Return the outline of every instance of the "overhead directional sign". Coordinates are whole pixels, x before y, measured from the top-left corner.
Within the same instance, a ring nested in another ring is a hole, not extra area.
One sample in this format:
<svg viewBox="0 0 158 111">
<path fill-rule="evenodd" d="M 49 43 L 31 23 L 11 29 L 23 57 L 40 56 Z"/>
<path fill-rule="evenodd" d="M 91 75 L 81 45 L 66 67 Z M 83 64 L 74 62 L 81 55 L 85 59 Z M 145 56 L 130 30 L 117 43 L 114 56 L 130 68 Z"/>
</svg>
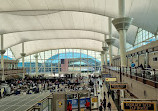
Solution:
<svg viewBox="0 0 158 111">
<path fill-rule="evenodd" d="M 105 78 L 105 81 L 116 81 L 116 77 L 111 77 L 109 78 Z"/>
<path fill-rule="evenodd" d="M 120 83 L 118 84 L 110 84 L 110 89 L 127 89 L 127 83 Z"/>
<path fill-rule="evenodd" d="M 123 107 L 124 111 L 157 111 L 156 108 L 156 103 L 154 102 L 141 102 L 135 101 L 136 102 L 131 101 L 127 101 L 129 102 L 125 101 L 127 102 L 123 102 Z"/>
</svg>

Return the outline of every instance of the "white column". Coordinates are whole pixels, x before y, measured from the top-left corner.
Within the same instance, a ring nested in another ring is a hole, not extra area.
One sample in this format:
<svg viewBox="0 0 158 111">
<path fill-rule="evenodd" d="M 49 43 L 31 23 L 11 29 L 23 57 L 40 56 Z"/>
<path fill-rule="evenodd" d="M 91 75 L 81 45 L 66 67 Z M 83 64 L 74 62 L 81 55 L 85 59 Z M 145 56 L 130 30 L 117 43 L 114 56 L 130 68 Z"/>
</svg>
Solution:
<svg viewBox="0 0 158 111">
<path fill-rule="evenodd" d="M 30 56 L 30 75 L 31 73 L 32 68 L 31 59 L 31 54 Z"/>
<path fill-rule="evenodd" d="M 103 50 L 100 55 L 101 55 L 101 72 L 103 72 L 104 59 L 104 55 Z"/>
<path fill-rule="evenodd" d="M 89 71 L 89 67 L 88 56 L 88 49 L 87 52 L 87 74 L 89 73 L 88 69 Z"/>
<path fill-rule="evenodd" d="M 96 71 L 96 50 L 95 52 L 95 73 Z"/>
<path fill-rule="evenodd" d="M 127 63 L 126 65 L 126 30 L 119 30 L 120 38 L 119 36 L 120 44 L 120 54 L 121 62 L 121 66 L 126 67 Z M 120 18 L 125 17 L 125 0 L 119 0 L 119 16 Z"/>
<path fill-rule="evenodd" d="M 104 55 L 105 62 L 104 65 L 107 65 L 107 52 L 109 48 L 108 47 L 106 42 L 106 38 L 107 38 L 105 34 L 104 39 L 105 43 L 103 43 L 103 47 L 102 48 L 105 54 Z"/>
<path fill-rule="evenodd" d="M 119 36 L 120 46 L 120 54 L 121 62 L 121 66 L 126 67 L 127 63 L 126 65 L 126 30 L 121 30 L 119 31 L 120 37 Z"/>
<path fill-rule="evenodd" d="M 22 77 L 24 80 L 25 76 L 25 69 L 24 64 L 25 60 L 23 59 L 25 59 L 25 55 L 26 55 L 24 52 L 24 41 L 22 44 L 22 54 L 21 52 L 22 59 L 22 63 L 23 73 L 23 77 Z"/>
<path fill-rule="evenodd" d="M 115 27 L 119 33 L 120 37 L 119 36 L 120 44 L 120 51 L 121 65 L 122 67 L 126 67 L 127 64 L 126 59 L 126 32 L 131 24 L 133 20 L 132 18 L 126 17 L 125 16 L 125 0 L 118 0 L 119 2 L 118 1 L 119 5 L 119 18 L 116 18 L 112 21 Z"/>
<path fill-rule="evenodd" d="M 73 73 L 74 71 L 74 48 L 73 50 Z"/>
<path fill-rule="evenodd" d="M 38 54 L 37 52 L 35 56 L 36 62 L 35 66 L 36 64 L 36 78 L 38 75 Z"/>
<path fill-rule="evenodd" d="M 52 63 L 52 49 L 51 51 L 51 74 L 53 74 L 53 70 L 52 65 L 53 61 Z"/>
<path fill-rule="evenodd" d="M 103 50 L 104 51 L 103 56 L 103 62 L 104 60 L 103 65 L 105 65 L 105 51 Z M 103 41 L 102 43 L 102 47 L 105 47 L 105 43 Z"/>
<path fill-rule="evenodd" d="M 60 66 L 59 65 L 60 65 L 59 60 L 59 48 L 58 50 L 58 73 L 60 78 L 60 73 L 59 75 L 60 70 Z M 61 61 L 60 60 L 60 62 L 61 62 Z"/>
<path fill-rule="evenodd" d="M 81 71 L 81 48 L 80 50 L 80 73 Z"/>
<path fill-rule="evenodd" d="M 107 65 L 107 51 L 105 51 L 105 65 Z"/>
<path fill-rule="evenodd" d="M 44 53 L 44 63 L 43 61 L 44 65 L 44 73 L 46 73 L 46 69 L 45 62 L 45 50 Z M 41 55 L 40 54 L 40 56 L 41 56 Z"/>
<path fill-rule="evenodd" d="M 108 20 L 109 24 L 109 39 L 112 39 L 112 20 L 109 16 Z M 109 63 L 111 67 L 112 64 L 112 44 L 110 44 L 109 47 L 109 58 L 110 56 Z"/>
<path fill-rule="evenodd" d="M 4 41 L 3 40 L 3 35 L 1 35 L 1 51 L 0 49 L 1 57 L 1 63 L 2 75 L 2 81 L 5 81 L 4 68 L 4 57 L 3 59 L 5 51 L 3 48 L 4 43 L 3 45 Z"/>
</svg>

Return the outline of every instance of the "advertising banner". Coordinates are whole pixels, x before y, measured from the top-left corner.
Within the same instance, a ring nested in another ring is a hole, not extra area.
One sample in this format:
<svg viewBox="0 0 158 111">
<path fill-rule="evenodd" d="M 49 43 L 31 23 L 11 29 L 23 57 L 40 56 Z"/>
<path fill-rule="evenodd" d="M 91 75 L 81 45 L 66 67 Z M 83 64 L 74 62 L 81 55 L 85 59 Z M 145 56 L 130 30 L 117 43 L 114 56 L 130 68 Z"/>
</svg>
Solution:
<svg viewBox="0 0 158 111">
<path fill-rule="evenodd" d="M 82 108 L 86 107 L 85 105 L 86 103 L 86 99 L 89 103 L 90 102 L 90 98 L 83 98 L 81 99 L 80 100 L 80 108 Z"/>
<path fill-rule="evenodd" d="M 78 99 L 68 99 L 67 102 L 68 105 L 69 101 L 72 105 L 72 109 L 76 108 L 74 109 L 78 108 Z"/>
</svg>

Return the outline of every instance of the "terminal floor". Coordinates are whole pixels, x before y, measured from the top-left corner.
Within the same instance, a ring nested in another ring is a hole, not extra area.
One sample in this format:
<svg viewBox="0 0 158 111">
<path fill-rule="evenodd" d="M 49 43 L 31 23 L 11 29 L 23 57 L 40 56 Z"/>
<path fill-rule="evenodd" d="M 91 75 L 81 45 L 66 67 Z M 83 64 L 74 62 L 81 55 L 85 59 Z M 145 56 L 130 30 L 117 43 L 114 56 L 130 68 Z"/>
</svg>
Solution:
<svg viewBox="0 0 158 111">
<path fill-rule="evenodd" d="M 98 86 L 96 82 L 98 81 L 95 81 L 94 89 L 95 95 L 99 96 L 98 97 L 98 105 L 100 106 L 101 103 L 100 100 L 103 100 L 104 96 L 104 90 L 106 93 L 106 103 L 110 102 L 112 107 L 111 106 L 111 111 L 118 111 L 111 97 L 111 95 L 108 99 L 107 91 L 108 91 L 106 86 L 105 85 L 104 83 L 102 88 L 100 88 L 99 84 Z M 100 84 L 102 84 L 102 79 L 98 79 Z M 99 92 L 100 94 L 96 94 L 96 92 Z M 108 111 L 108 109 L 106 106 L 106 111 Z M 92 110 L 95 111 L 99 111 L 97 110 Z M 104 110 L 103 109 L 103 111 L 104 111 Z"/>
<path fill-rule="evenodd" d="M 2 99 L 0 99 L 0 111 L 23 111 L 27 110 L 27 109 L 35 104 L 39 101 L 48 96 L 50 93 L 49 91 L 45 92 L 44 90 L 44 92 L 40 94 L 41 93 L 36 94 L 24 95 L 12 95 L 8 97 L 6 97 Z"/>
</svg>

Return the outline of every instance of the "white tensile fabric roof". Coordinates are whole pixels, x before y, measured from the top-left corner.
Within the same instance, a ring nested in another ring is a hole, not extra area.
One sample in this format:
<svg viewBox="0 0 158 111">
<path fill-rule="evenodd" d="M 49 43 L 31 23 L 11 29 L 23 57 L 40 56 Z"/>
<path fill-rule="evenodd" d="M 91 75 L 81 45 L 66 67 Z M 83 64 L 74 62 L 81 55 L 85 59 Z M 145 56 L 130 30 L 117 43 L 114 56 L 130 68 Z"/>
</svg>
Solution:
<svg viewBox="0 0 158 111">
<path fill-rule="evenodd" d="M 98 51 L 102 51 L 102 42 L 104 42 L 104 36 L 109 34 L 108 25 L 108 17 L 114 18 L 118 17 L 118 0 L 0 0 L 0 33 L 4 35 L 4 49 L 11 47 L 14 54 L 17 59 L 21 57 L 20 54 L 22 49 L 21 45 L 24 41 L 25 52 L 27 55 L 32 54 L 37 52 L 51 49 L 66 48 L 75 48 L 88 49 Z M 126 16 L 134 18 L 133 24 L 130 27 L 127 33 L 127 42 L 133 46 L 138 27 L 140 27 L 154 34 L 158 33 L 157 32 L 158 22 L 157 23 L 158 16 L 157 9 L 158 0 L 125 0 L 126 12 Z M 113 38 L 116 38 L 116 43 L 115 41 L 114 46 L 119 48 L 119 35 L 113 25 L 112 30 L 112 34 Z M 116 52 L 116 50 L 113 51 Z"/>
</svg>

